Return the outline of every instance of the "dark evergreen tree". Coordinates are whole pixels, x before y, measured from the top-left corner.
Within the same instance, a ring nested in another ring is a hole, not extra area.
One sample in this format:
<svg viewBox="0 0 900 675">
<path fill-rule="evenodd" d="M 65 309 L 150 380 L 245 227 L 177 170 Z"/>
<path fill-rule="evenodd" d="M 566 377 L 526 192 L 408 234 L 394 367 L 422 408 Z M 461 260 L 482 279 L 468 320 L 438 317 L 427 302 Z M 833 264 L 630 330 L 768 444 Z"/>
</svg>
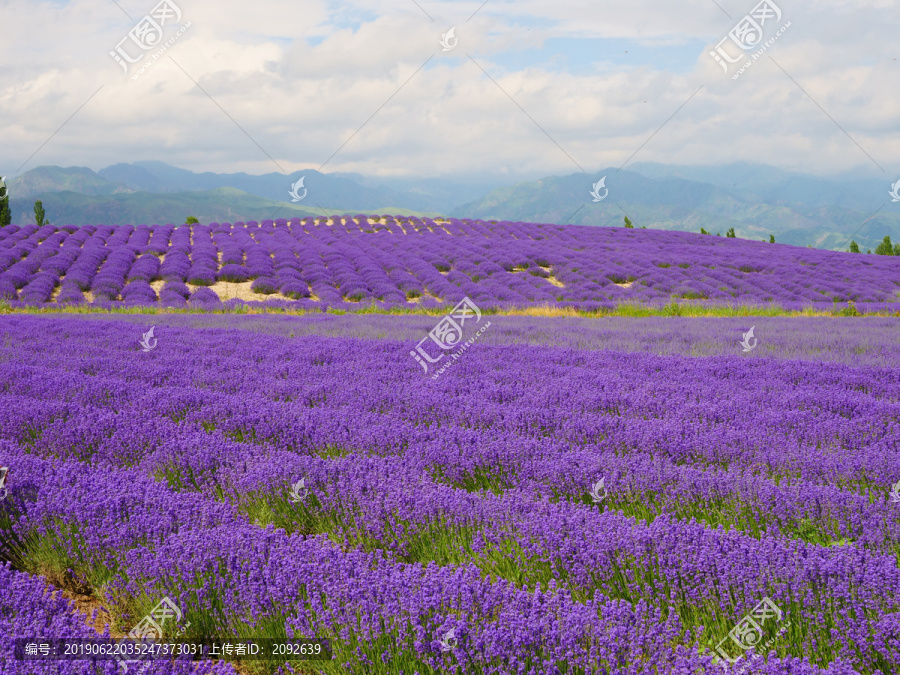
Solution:
<svg viewBox="0 0 900 675">
<path fill-rule="evenodd" d="M 859 245 L 854 241 L 856 240 L 852 240 L 850 244 L 849 252 L 854 253 L 860 253 Z"/>
<path fill-rule="evenodd" d="M 0 227 L 3 227 L 11 223 L 11 216 L 9 206 L 9 194 L 8 189 L 5 183 L 5 177 L 0 177 Z"/>
<path fill-rule="evenodd" d="M 726 233 L 726 237 L 731 238 L 736 238 L 734 228 L 730 228 Z"/>
<path fill-rule="evenodd" d="M 45 213 L 41 200 L 37 200 L 34 205 L 34 212 L 36 224 L 40 227 L 46 224 L 45 217 Z"/>
</svg>

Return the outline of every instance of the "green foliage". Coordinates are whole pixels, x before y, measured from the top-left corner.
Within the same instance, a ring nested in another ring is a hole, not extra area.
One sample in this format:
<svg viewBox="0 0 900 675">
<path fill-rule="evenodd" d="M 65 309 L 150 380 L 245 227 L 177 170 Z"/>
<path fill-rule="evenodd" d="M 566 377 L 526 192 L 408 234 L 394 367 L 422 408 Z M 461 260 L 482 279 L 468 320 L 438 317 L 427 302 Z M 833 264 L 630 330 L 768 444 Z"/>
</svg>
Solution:
<svg viewBox="0 0 900 675">
<path fill-rule="evenodd" d="M 187 216 L 185 224 L 189 225 L 194 224 L 199 224 L 199 220 L 195 217 L 193 216 Z"/>
<path fill-rule="evenodd" d="M 9 206 L 9 192 L 4 180 L 0 177 L 0 205 L 0 227 L 8 226 L 11 222 L 11 216 Z"/>
<path fill-rule="evenodd" d="M 632 221 L 628 218 L 627 214 L 624 218 L 624 227 L 628 229 L 634 229 L 633 226 Z"/>
<path fill-rule="evenodd" d="M 711 234 L 702 227 L 700 229 L 700 233 L 703 234 L 708 235 Z"/>
<path fill-rule="evenodd" d="M 894 255 L 894 248 L 889 236 L 886 235 L 880 244 L 876 247 L 875 251 L 874 251 L 876 255 Z"/>
<path fill-rule="evenodd" d="M 770 234 L 769 244 L 770 243 L 775 243 L 775 238 L 773 234 Z"/>
<path fill-rule="evenodd" d="M 35 216 L 36 224 L 40 227 L 46 224 L 45 217 L 45 213 L 41 200 L 37 200 L 34 205 L 34 212 Z"/>
<path fill-rule="evenodd" d="M 736 238 L 734 228 L 731 228 L 727 231 L 726 236 L 728 238 Z"/>
<path fill-rule="evenodd" d="M 839 316 L 850 317 L 857 317 L 863 315 L 857 310 L 853 301 L 849 300 L 847 303 L 847 307 L 839 310 L 837 308 L 837 302 L 834 303 L 835 307 L 832 313 Z"/>
<path fill-rule="evenodd" d="M 874 254 L 881 255 L 894 255 L 894 248 L 888 235 L 886 235 L 881 243 L 877 247 Z"/>
<path fill-rule="evenodd" d="M 857 244 L 854 239 L 850 244 L 849 251 L 847 252 L 856 253 L 860 253 L 860 250 L 858 244 Z"/>
</svg>

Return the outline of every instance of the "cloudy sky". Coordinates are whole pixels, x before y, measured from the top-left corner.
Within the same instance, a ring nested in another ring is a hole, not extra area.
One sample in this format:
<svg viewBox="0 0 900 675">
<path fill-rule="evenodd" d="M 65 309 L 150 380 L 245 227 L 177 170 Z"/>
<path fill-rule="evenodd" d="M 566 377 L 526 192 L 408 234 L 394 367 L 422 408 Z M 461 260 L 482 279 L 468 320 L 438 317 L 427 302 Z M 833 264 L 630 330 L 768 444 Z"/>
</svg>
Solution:
<svg viewBox="0 0 900 675">
<path fill-rule="evenodd" d="M 818 175 L 858 173 L 895 180 L 900 173 L 900 3 L 893 0 L 777 0 L 761 7 L 756 0 L 550 0 L 361 0 L 354 2 L 315 0 L 175 0 L 177 9 L 149 0 L 1 0 L 0 49 L 0 114 L 3 118 L 0 173 L 13 177 L 41 165 L 86 166 L 96 170 L 121 161 L 158 160 L 196 171 L 264 173 L 316 169 L 326 172 L 356 172 L 371 176 L 525 179 L 652 161 L 674 164 L 716 164 L 745 160 Z M 710 55 L 717 47 L 727 71 Z"/>
</svg>

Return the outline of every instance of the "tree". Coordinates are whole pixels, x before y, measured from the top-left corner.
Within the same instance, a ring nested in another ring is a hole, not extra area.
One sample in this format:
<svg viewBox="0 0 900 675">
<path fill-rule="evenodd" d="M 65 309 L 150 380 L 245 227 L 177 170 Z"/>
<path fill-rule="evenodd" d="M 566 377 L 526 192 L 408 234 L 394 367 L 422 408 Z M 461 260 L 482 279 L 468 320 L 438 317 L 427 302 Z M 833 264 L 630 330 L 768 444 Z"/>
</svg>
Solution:
<svg viewBox="0 0 900 675">
<path fill-rule="evenodd" d="M 185 224 L 189 225 L 192 224 L 199 224 L 199 220 L 196 217 L 192 216 L 188 216 Z"/>
<path fill-rule="evenodd" d="M 700 229 L 700 233 L 706 235 L 711 234 L 702 227 Z"/>
<path fill-rule="evenodd" d="M 0 177 L 0 227 L 5 227 L 11 223 L 11 216 L 9 206 L 9 192 L 5 182 L 5 177 Z"/>
<path fill-rule="evenodd" d="M 850 244 L 850 247 L 848 252 L 855 253 L 860 253 L 860 250 L 858 244 L 854 241 L 856 240 L 852 240 Z"/>
<path fill-rule="evenodd" d="M 632 221 L 628 218 L 627 214 L 624 218 L 624 227 L 628 229 L 634 229 L 633 226 Z"/>
<path fill-rule="evenodd" d="M 894 255 L 893 245 L 892 244 L 889 236 L 887 234 L 883 240 L 878 246 L 875 251 L 875 254 L 882 255 Z"/>
<path fill-rule="evenodd" d="M 728 238 L 736 238 L 734 228 L 731 228 L 727 231 L 726 236 Z"/>
<path fill-rule="evenodd" d="M 9 206 L 9 192 L 5 182 L 5 177 L 0 177 L 0 227 L 5 227 L 11 223 L 11 218 Z"/>
<path fill-rule="evenodd" d="M 775 238 L 773 234 L 770 234 L 769 243 L 775 244 Z"/>
<path fill-rule="evenodd" d="M 36 224 L 40 227 L 46 224 L 45 217 L 45 213 L 41 200 L 37 200 L 34 205 L 34 212 Z"/>
</svg>

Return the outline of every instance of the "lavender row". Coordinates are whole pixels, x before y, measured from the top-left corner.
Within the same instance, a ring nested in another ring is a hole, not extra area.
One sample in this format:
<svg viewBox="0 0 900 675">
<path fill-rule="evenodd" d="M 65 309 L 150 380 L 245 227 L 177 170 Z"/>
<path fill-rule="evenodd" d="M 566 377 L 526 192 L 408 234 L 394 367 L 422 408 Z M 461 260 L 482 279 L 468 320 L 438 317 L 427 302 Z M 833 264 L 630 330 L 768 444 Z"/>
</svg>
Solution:
<svg viewBox="0 0 900 675">
<path fill-rule="evenodd" d="M 587 672 L 597 664 L 631 664 L 629 672 L 654 674 L 659 668 L 695 673 L 715 672 L 709 656 L 698 656 L 691 634 L 683 629 L 675 612 L 667 612 L 668 618 L 643 601 L 633 604 L 595 596 L 593 600 L 576 601 L 568 590 L 551 583 L 546 591 L 524 591 L 507 582 L 486 580 L 478 568 L 470 565 L 442 567 L 401 564 L 374 554 L 341 550 L 321 538 L 304 538 L 240 523 L 190 522 L 181 517 L 175 519 L 179 525 L 160 541 L 136 546 L 97 537 L 81 545 L 98 562 L 116 554 L 123 561 L 106 587 L 111 608 L 127 613 L 139 596 L 171 596 L 186 615 L 195 618 L 198 634 L 245 634 L 282 622 L 287 636 L 331 635 L 342 639 L 342 658 L 356 657 L 342 665 L 352 672 L 361 672 L 387 650 L 394 659 L 454 672 L 501 673 L 512 667 L 528 672 L 544 672 L 541 663 L 563 661 L 576 672 Z M 14 492 L 14 510 L 29 511 L 37 502 L 67 489 L 72 466 L 63 464 L 53 473 L 46 464 L 24 469 L 24 479 Z M 102 511 L 102 520 L 71 512 L 68 504 L 41 507 L 46 521 L 51 515 L 57 532 L 79 523 L 78 532 L 126 527 L 134 516 L 123 510 Z M 109 494 L 133 478 L 83 466 L 77 472 L 96 494 Z M 165 512 L 155 495 L 135 489 L 129 499 L 138 510 Z M 787 664 L 773 659 L 749 672 L 774 673 Z M 440 650 L 440 641 L 452 629 L 456 637 L 452 655 Z M 76 627 L 56 626 L 54 633 L 67 637 L 80 636 Z M 836 664 L 826 672 L 851 673 L 853 669 Z M 787 658 L 802 673 L 820 672 Z M 181 499 L 177 493 L 169 493 L 169 502 Z M 671 648 L 677 642 L 687 642 L 686 647 Z"/>
<path fill-rule="evenodd" d="M 100 436 L 102 426 L 51 421 L 70 414 L 45 405 L 45 413 L 28 405 L 31 397 L 49 401 L 72 396 L 69 377 L 47 369 L 92 371 L 88 401 L 112 374 L 110 403 L 140 410 L 173 410 L 182 405 L 185 419 L 193 424 L 220 428 L 220 432 L 301 452 L 336 444 L 364 452 L 398 454 L 414 444 L 431 453 L 429 444 L 458 447 L 472 471 L 494 453 L 494 448 L 518 448 L 551 436 L 559 446 L 592 444 L 598 452 L 625 454 L 638 449 L 668 458 L 679 465 L 761 467 L 773 479 L 793 477 L 850 488 L 857 482 L 886 489 L 898 479 L 896 433 L 885 421 L 896 417 L 899 382 L 894 370 L 786 361 L 776 374 L 763 358 L 721 357 L 704 359 L 518 347 L 475 348 L 459 366 L 458 374 L 444 383 L 431 384 L 408 354 L 408 343 L 309 338 L 290 340 L 258 335 L 248 349 L 244 331 L 166 329 L 167 359 L 156 358 L 159 351 L 130 366 L 143 368 L 141 379 L 158 389 L 148 391 L 116 380 L 123 356 L 137 354 L 136 333 L 126 322 L 53 322 L 38 318 L 16 319 L 14 323 L 43 332 L 46 339 L 60 341 L 55 356 L 36 351 L 22 361 L 33 360 L 38 371 L 4 367 L 9 389 L 26 398 L 9 400 L 22 410 L 9 438 L 25 438 L 33 427 L 49 428 L 44 442 L 68 453 L 84 444 L 64 434 L 92 434 L 107 446 L 111 437 Z M 64 345 L 76 334 L 78 343 L 95 340 L 104 346 L 96 353 L 72 358 Z M 477 373 L 492 372 L 496 385 L 507 390 L 502 398 L 486 397 Z M 511 466 L 535 456 L 522 450 L 502 451 L 498 457 Z M 71 411 L 72 419 L 93 414 L 73 404 L 54 404 Z M 110 462 L 123 443 L 111 444 Z M 254 370 L 241 367 L 247 358 L 254 359 Z M 523 382 L 542 382 L 542 387 L 524 386 Z M 111 410 L 110 425 L 121 424 Z M 453 396 L 445 396 L 452 381 Z"/>
<path fill-rule="evenodd" d="M 711 671 L 709 658 L 667 647 L 672 641 L 693 643 L 671 610 L 666 621 L 641 582 L 624 589 L 606 569 L 617 556 L 622 568 L 630 557 L 668 572 L 666 580 L 698 606 L 709 593 L 752 597 L 768 591 L 785 608 L 803 593 L 803 578 L 817 590 L 804 596 L 804 615 L 792 614 L 794 622 L 807 623 L 826 607 L 814 599 L 842 604 L 852 593 L 855 615 L 837 623 L 835 630 L 866 636 L 872 646 L 863 659 L 884 659 L 878 636 L 891 628 L 883 615 L 870 624 L 864 615 L 874 609 L 890 612 L 890 601 L 876 590 L 893 588 L 896 565 L 854 552 L 854 560 L 843 560 L 849 552 L 799 548 L 768 540 L 762 550 L 751 549 L 738 535 L 720 535 L 699 527 L 659 521 L 649 528 L 578 506 L 552 505 L 515 498 L 477 499 L 440 489 L 403 495 L 409 501 L 394 523 L 412 525 L 436 505 L 444 512 L 447 526 L 478 522 L 484 526 L 482 549 L 514 536 L 529 548 L 522 553 L 547 557 L 564 566 L 553 574 L 595 586 L 607 579 L 593 600 L 574 600 L 571 591 L 551 583 L 546 593 L 517 590 L 514 584 L 485 581 L 477 566 L 425 567 L 339 550 L 318 539 L 299 539 L 276 530 L 263 531 L 237 521 L 216 522 L 177 515 L 176 504 L 194 498 L 160 488 L 148 491 L 142 484 L 129 491 L 130 509 L 105 507 L 90 514 L 72 509 L 90 494 L 111 494 L 134 481 L 134 476 L 63 463 L 54 470 L 46 462 L 24 462 L 12 509 L 24 511 L 19 530 L 37 519 L 54 525 L 37 530 L 43 537 L 77 530 L 84 559 L 70 563 L 77 570 L 101 568 L 116 575 L 107 587 L 114 608 L 127 610 L 138 596 L 172 595 L 187 614 L 199 618 L 199 632 L 237 634 L 251 615 L 254 625 L 272 625 L 267 619 L 285 620 L 289 635 L 340 635 L 358 645 L 357 653 L 376 655 L 376 646 L 404 656 L 410 628 L 418 626 L 413 658 L 435 667 L 448 661 L 433 644 L 451 628 L 459 632 L 464 653 L 452 655 L 470 673 L 473 661 L 481 672 L 501 672 L 512 663 L 535 667 L 541 659 L 567 657 L 568 666 L 579 669 L 596 662 L 630 662 L 648 669 L 682 667 L 698 673 Z M 379 497 L 382 515 L 391 508 L 400 473 L 368 464 L 364 471 L 337 471 L 344 496 L 328 505 L 361 514 L 360 484 L 367 484 L 372 497 Z M 91 531 L 140 530 L 133 511 L 167 513 L 171 522 L 164 537 L 138 541 L 85 536 Z M 38 506 L 39 502 L 71 489 L 69 477 L 76 474 L 85 485 L 85 491 L 66 500 Z M 603 597 L 649 595 L 636 607 Z M 637 620 L 639 628 L 624 641 L 606 641 Z M 767 589 L 773 578 L 791 590 L 785 595 Z M 535 626 L 530 632 L 519 620 L 530 614 Z M 284 466 L 288 457 L 272 457 L 271 468 Z M 515 635 L 517 648 L 511 651 L 505 636 Z M 735 566 L 757 574 L 730 575 Z M 844 644 L 849 660 L 858 660 Z M 477 617 L 496 616 L 487 624 Z M 526 571 L 529 560 L 516 561 Z M 772 659 L 762 673 L 775 666 Z"/>
<path fill-rule="evenodd" d="M 335 218 L 333 223 L 314 219 L 175 226 L 6 227 L 0 234 L 0 292 L 6 299 L 38 304 L 52 301 L 55 288 L 60 286 L 57 302 L 84 302 L 78 292 L 90 290 L 96 302 L 180 304 L 184 294 L 153 290 L 152 281 L 166 281 L 202 287 L 221 282 L 249 282 L 260 298 L 272 296 L 297 301 L 312 297 L 319 303 L 377 301 L 390 306 L 439 302 L 454 303 L 466 296 L 483 303 L 528 304 L 656 302 L 670 297 L 795 305 L 854 301 L 890 309 L 897 302 L 896 264 L 890 259 L 834 253 L 748 241 L 714 239 L 690 233 L 461 220 L 437 221 L 358 216 Z M 209 294 L 198 291 L 197 302 L 213 300 Z"/>
</svg>

